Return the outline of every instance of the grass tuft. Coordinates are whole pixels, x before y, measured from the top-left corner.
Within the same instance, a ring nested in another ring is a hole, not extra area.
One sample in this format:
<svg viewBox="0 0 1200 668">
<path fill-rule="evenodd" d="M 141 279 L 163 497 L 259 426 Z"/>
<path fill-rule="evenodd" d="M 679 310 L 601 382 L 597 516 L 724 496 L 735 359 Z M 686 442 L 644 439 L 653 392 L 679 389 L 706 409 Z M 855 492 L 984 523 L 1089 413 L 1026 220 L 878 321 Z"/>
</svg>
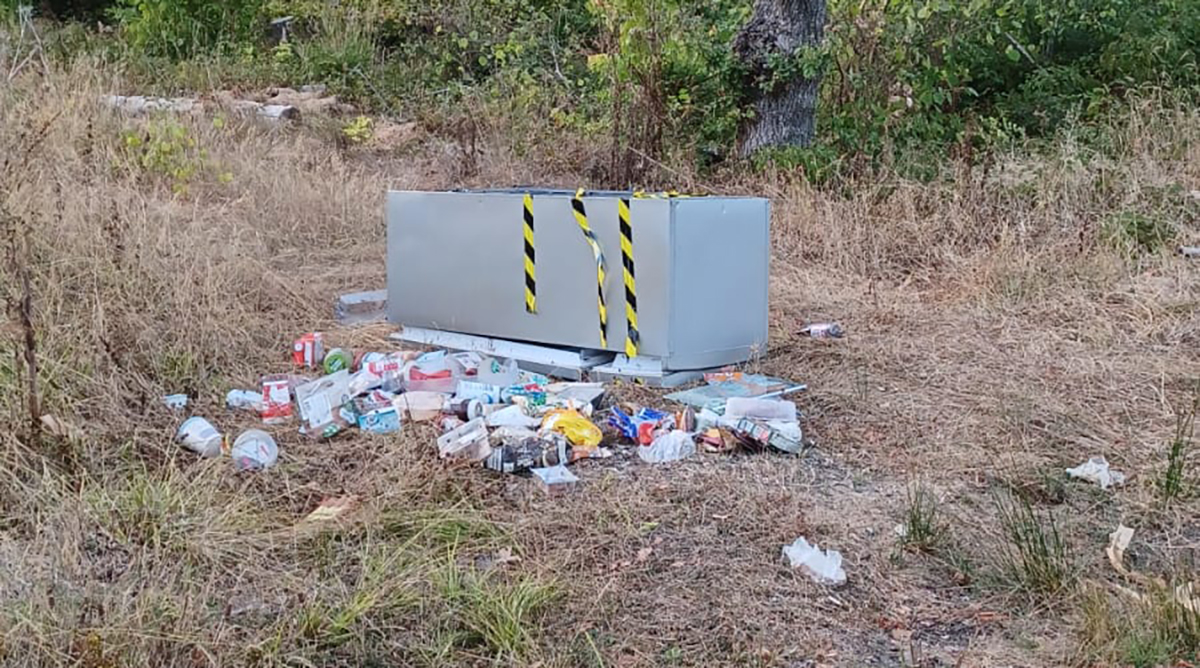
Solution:
<svg viewBox="0 0 1200 668">
<path fill-rule="evenodd" d="M 498 659 L 516 661 L 529 657 L 536 648 L 538 634 L 535 629 L 538 618 L 545 608 L 559 597 L 558 589 L 552 584 L 544 583 L 529 576 L 520 576 L 510 579 L 461 567 L 453 560 L 448 560 L 436 579 L 438 592 L 447 606 L 450 618 L 456 620 L 462 633 L 458 636 L 467 646 L 482 648 Z"/>
<path fill-rule="evenodd" d="M 1001 555 L 1001 574 L 1004 581 L 1013 591 L 1039 598 L 1048 598 L 1065 592 L 1074 584 L 1076 573 L 1067 545 L 1052 514 L 1042 519 L 1025 496 L 1018 494 L 1004 494 L 995 496 L 1004 539 Z"/>
<path fill-rule="evenodd" d="M 1175 433 L 1167 452 L 1167 465 L 1157 483 L 1160 499 L 1165 506 L 1187 493 L 1187 460 L 1193 448 L 1193 431 L 1196 414 L 1200 406 L 1200 394 L 1199 392 L 1188 410 L 1177 416 Z"/>
<path fill-rule="evenodd" d="M 1158 584 L 1145 594 L 1128 594 L 1122 599 L 1113 599 L 1097 587 L 1091 587 L 1085 592 L 1080 604 L 1083 620 L 1080 632 L 1082 651 L 1086 659 L 1096 662 L 1108 662 L 1135 668 L 1152 668 L 1171 665 L 1188 665 L 1200 655 L 1200 612 L 1188 586 L 1165 586 Z"/>
<path fill-rule="evenodd" d="M 927 486 L 922 483 L 918 483 L 909 486 L 907 490 L 907 501 L 900 540 L 902 547 L 926 553 L 931 553 L 944 543 L 946 536 L 946 527 L 940 516 L 937 498 Z"/>
</svg>

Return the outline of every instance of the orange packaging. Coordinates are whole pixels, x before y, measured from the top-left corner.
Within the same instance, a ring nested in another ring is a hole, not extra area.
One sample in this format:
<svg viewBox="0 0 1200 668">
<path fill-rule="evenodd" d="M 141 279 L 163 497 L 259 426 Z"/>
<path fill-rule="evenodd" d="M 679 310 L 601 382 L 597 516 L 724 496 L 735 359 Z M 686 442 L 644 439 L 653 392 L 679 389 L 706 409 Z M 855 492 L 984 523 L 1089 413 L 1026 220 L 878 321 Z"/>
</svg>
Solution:
<svg viewBox="0 0 1200 668">
<path fill-rule="evenodd" d="M 324 358 L 324 349 L 323 336 L 319 331 L 303 335 L 293 343 L 293 361 L 295 365 L 310 368 L 314 368 L 320 365 Z"/>
</svg>

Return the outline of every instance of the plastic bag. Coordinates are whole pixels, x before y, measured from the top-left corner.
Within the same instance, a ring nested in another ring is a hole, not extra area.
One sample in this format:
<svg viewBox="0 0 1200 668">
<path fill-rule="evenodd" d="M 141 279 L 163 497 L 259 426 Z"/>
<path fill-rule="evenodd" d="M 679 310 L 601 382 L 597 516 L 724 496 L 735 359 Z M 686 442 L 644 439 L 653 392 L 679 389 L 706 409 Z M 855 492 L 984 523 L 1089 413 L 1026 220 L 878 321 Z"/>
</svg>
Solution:
<svg viewBox="0 0 1200 668">
<path fill-rule="evenodd" d="M 507 386 L 517 384 L 520 379 L 520 370 L 516 361 L 494 358 L 484 358 L 478 366 L 477 377 L 478 382 L 490 385 Z"/>
<path fill-rule="evenodd" d="M 1102 489 L 1106 490 L 1111 486 L 1124 484 L 1126 477 L 1124 473 L 1110 469 L 1110 465 L 1103 456 L 1096 456 L 1074 468 L 1066 469 L 1066 473 L 1072 477 L 1082 479 L 1099 485 Z"/>
<path fill-rule="evenodd" d="M 447 395 L 431 392 L 409 392 L 396 397 L 393 402 L 397 410 L 402 416 L 406 416 L 413 421 L 430 421 L 436 419 L 443 409 L 447 399 Z"/>
<path fill-rule="evenodd" d="M 359 371 L 352 375 L 350 383 L 351 392 L 355 395 L 361 394 L 372 389 L 381 388 L 392 393 L 398 393 L 404 389 L 404 381 L 411 353 L 400 352 L 384 355 L 377 353 L 372 353 L 365 357 Z"/>
<path fill-rule="evenodd" d="M 573 446 L 588 448 L 595 448 L 600 445 L 603 435 L 599 427 L 577 411 L 566 409 L 550 411 L 544 418 L 541 428 L 541 433 L 554 432 L 563 434 Z"/>
<path fill-rule="evenodd" d="M 531 428 L 539 426 L 542 421 L 538 418 L 532 417 L 526 414 L 520 406 L 509 406 L 492 413 L 486 417 L 487 427 L 522 427 Z"/>
<path fill-rule="evenodd" d="M 842 566 L 842 555 L 836 550 L 823 551 L 814 544 L 810 544 L 804 537 L 800 537 L 793 544 L 784 546 L 781 552 L 793 568 L 798 568 L 805 572 L 813 581 L 822 584 L 837 586 L 845 584 L 847 579 Z"/>
<path fill-rule="evenodd" d="M 632 415 L 625 414 L 618 407 L 614 406 L 608 423 L 628 440 L 645 445 L 650 445 L 653 440 L 653 432 L 659 428 L 669 416 L 667 413 L 648 408 L 642 408 Z"/>
<path fill-rule="evenodd" d="M 651 445 L 638 448 L 638 455 L 645 462 L 654 464 L 670 462 L 688 458 L 695 454 L 696 449 L 694 441 L 689 433 L 678 430 L 674 430 L 658 436 Z"/>
</svg>

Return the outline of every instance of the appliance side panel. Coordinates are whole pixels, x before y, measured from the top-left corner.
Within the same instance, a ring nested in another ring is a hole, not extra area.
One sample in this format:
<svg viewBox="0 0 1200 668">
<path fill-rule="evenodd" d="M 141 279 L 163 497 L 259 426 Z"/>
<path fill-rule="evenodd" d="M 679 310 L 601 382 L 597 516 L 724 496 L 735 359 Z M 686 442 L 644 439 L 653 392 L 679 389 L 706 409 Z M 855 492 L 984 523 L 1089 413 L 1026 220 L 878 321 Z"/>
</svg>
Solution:
<svg viewBox="0 0 1200 668">
<path fill-rule="evenodd" d="M 410 317 L 409 309 L 417 288 L 405 273 L 406 269 L 414 269 L 410 257 L 419 257 L 421 240 L 407 230 L 419 228 L 419 222 L 426 217 L 426 193 L 402 191 L 389 191 L 386 200 L 387 254 L 386 259 L 388 300 L 387 304 L 388 320 L 400 326 Z M 417 325 L 417 321 L 410 319 L 410 324 Z"/>
<path fill-rule="evenodd" d="M 670 354 L 666 366 L 671 369 L 697 369 L 741 362 L 765 351 L 768 333 L 769 260 L 769 202 L 756 198 L 690 198 L 673 200 L 673 268 L 671 282 Z"/>
<path fill-rule="evenodd" d="M 537 343 L 599 349 L 599 324 L 594 256 L 574 218 L 569 197 L 554 195 L 534 196 L 538 314 L 525 312 L 524 289 L 523 195 L 519 193 L 392 193 L 388 197 L 388 265 L 389 319 L 398 324 Z M 616 200 L 610 197 L 585 199 L 590 227 L 595 231 L 608 263 L 608 350 L 623 350 L 625 333 L 624 294 Z M 647 233 L 644 251 L 637 251 L 638 238 L 635 231 L 635 255 L 654 252 L 656 235 Z M 654 285 L 648 284 L 650 300 L 656 295 Z M 666 228 L 665 208 L 661 227 Z"/>
</svg>

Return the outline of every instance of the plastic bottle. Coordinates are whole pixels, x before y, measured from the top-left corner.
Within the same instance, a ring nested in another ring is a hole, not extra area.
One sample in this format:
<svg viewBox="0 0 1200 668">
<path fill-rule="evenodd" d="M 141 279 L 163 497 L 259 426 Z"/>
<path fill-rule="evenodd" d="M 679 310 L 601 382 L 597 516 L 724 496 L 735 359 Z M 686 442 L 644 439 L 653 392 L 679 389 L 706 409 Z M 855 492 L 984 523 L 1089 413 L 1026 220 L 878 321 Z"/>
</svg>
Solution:
<svg viewBox="0 0 1200 668">
<path fill-rule="evenodd" d="M 839 323 L 817 323 L 808 325 L 800 330 L 802 334 L 805 334 L 815 339 L 821 339 L 842 338 L 846 333 Z"/>
<path fill-rule="evenodd" d="M 258 412 L 262 412 L 262 395 L 261 391 L 240 390 L 231 390 L 227 395 L 226 401 L 228 409 L 253 411 Z"/>
<path fill-rule="evenodd" d="M 278 458 L 278 445 L 271 435 L 261 430 L 255 429 L 250 429 L 238 436 L 231 449 L 231 455 L 235 468 L 240 471 L 252 470 L 257 471 L 266 469 L 274 466 Z"/>
</svg>

